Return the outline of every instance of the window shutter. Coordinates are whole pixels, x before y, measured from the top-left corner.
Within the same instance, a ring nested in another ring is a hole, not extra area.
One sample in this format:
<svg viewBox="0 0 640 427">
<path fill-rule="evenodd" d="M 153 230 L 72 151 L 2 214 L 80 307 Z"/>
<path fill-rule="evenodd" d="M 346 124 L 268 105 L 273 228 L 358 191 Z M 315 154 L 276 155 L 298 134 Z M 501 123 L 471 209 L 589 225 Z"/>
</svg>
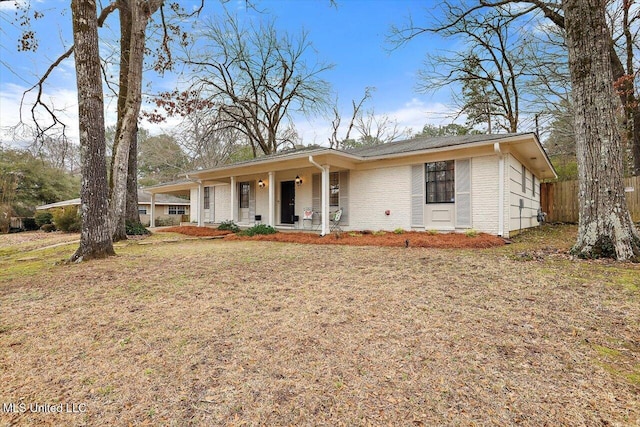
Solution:
<svg viewBox="0 0 640 427">
<path fill-rule="evenodd" d="M 422 164 L 418 165 L 413 165 L 411 168 L 411 227 L 424 227 L 424 184 L 425 186 L 424 172 L 425 166 Z"/>
<path fill-rule="evenodd" d="M 249 193 L 249 222 L 255 222 L 256 206 L 255 185 L 255 181 L 251 181 L 249 184 L 250 188 Z"/>
<path fill-rule="evenodd" d="M 456 196 L 455 200 L 456 210 L 456 227 L 471 227 L 471 196 L 470 192 L 471 184 L 471 176 L 470 172 L 471 166 L 471 162 L 468 158 L 464 160 L 456 160 L 455 173 Z"/>
<path fill-rule="evenodd" d="M 532 177 L 532 194 L 534 198 L 536 195 L 536 178 L 533 174 Z"/>
<path fill-rule="evenodd" d="M 341 171 L 339 174 L 339 207 L 343 209 L 341 219 L 341 223 L 347 225 L 349 222 L 349 171 Z"/>
</svg>

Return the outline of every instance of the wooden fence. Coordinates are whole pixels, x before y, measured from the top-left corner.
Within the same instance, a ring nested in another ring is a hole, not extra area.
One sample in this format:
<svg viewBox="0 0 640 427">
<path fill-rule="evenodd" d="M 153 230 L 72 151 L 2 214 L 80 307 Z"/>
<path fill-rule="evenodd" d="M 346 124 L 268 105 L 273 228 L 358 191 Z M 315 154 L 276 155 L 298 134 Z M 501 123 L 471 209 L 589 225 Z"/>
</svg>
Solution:
<svg viewBox="0 0 640 427">
<path fill-rule="evenodd" d="M 564 181 L 564 182 L 546 183 L 541 183 L 541 206 L 543 211 L 547 213 L 547 221 L 554 222 L 578 223 L 578 181 Z M 632 218 L 634 222 L 640 222 L 640 176 L 624 178 L 624 184 L 627 190 L 626 195 L 627 202 Z"/>
</svg>

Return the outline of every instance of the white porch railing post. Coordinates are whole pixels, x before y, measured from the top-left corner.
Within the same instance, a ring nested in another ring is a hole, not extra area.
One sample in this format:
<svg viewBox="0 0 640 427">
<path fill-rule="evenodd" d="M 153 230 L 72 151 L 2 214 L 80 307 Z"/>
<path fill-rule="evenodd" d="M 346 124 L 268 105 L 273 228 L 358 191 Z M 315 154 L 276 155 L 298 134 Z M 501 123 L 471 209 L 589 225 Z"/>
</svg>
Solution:
<svg viewBox="0 0 640 427">
<path fill-rule="evenodd" d="M 327 234 L 329 229 L 329 209 L 330 197 L 329 193 L 330 189 L 330 184 L 329 180 L 330 172 L 329 173 L 330 167 L 329 165 L 323 165 L 322 176 L 322 190 L 321 194 L 322 216 L 322 234 L 323 236 Z"/>
<path fill-rule="evenodd" d="M 197 215 L 198 227 L 200 227 L 204 226 L 204 187 L 202 181 L 198 181 L 198 198 L 197 209 L 198 207 Z"/>
<path fill-rule="evenodd" d="M 155 193 L 151 193 L 150 210 L 150 227 L 155 227 Z"/>
</svg>

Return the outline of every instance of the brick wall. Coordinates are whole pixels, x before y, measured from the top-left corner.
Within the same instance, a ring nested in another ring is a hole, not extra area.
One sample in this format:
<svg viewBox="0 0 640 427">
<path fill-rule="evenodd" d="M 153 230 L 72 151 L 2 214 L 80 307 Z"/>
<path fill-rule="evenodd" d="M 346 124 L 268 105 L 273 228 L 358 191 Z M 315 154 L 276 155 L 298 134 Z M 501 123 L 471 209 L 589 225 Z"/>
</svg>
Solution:
<svg viewBox="0 0 640 427">
<path fill-rule="evenodd" d="M 499 185 L 499 160 L 497 156 L 483 156 L 473 158 L 471 169 L 472 225 L 473 229 L 484 232 L 494 234 L 498 234 L 498 207 L 499 201 L 498 197 Z"/>
<path fill-rule="evenodd" d="M 525 188 L 523 192 L 522 179 L 522 165 L 513 155 L 508 155 L 506 159 L 508 160 L 506 167 L 508 171 L 509 181 L 509 193 L 508 230 L 511 231 L 537 226 L 537 213 L 540 206 L 540 193 L 539 180 L 535 178 L 535 196 L 533 189 L 533 177 L 531 171 L 525 168 Z M 520 200 L 522 200 L 523 206 L 522 211 L 520 208 Z"/>
<path fill-rule="evenodd" d="M 406 230 L 411 229 L 410 220 L 411 202 L 410 204 L 411 166 L 390 167 L 373 170 L 355 171 L 350 172 L 349 190 L 350 200 L 350 228 L 361 230 L 393 230 L 400 227 Z M 390 211 L 390 215 L 385 214 L 386 209 Z"/>
</svg>

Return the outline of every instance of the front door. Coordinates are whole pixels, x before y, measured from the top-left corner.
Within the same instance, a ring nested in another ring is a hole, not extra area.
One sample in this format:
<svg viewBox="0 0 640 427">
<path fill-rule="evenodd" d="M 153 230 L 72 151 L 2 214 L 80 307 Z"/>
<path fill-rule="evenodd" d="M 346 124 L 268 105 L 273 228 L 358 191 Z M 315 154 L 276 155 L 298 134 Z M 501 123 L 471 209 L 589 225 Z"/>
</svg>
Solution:
<svg viewBox="0 0 640 427">
<path fill-rule="evenodd" d="M 281 224 L 294 224 L 295 206 L 295 181 L 282 181 L 281 184 Z"/>
</svg>

